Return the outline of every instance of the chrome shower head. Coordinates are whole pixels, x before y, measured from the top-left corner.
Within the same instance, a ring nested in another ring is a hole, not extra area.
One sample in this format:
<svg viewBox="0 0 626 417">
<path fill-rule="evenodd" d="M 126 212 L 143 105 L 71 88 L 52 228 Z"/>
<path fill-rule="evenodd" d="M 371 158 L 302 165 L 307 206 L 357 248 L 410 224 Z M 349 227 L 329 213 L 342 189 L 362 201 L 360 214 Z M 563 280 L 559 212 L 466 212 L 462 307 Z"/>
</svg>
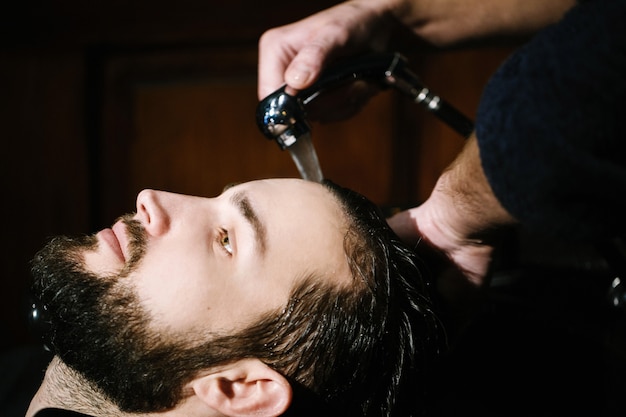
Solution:
<svg viewBox="0 0 626 417">
<path fill-rule="evenodd" d="M 422 105 L 449 126 L 465 137 L 469 136 L 473 130 L 473 122 L 423 85 L 417 76 L 408 69 L 406 59 L 398 53 L 389 53 L 362 56 L 325 71 L 314 85 L 293 95 L 285 94 L 285 85 L 259 102 L 256 114 L 257 126 L 268 139 L 276 141 L 282 150 L 292 146 L 299 138 L 311 134 L 305 106 L 324 91 L 354 80 L 363 80 L 377 84 L 383 88 L 394 87 L 409 96 L 413 101 Z"/>
<path fill-rule="evenodd" d="M 260 102 L 257 108 L 257 124 L 262 133 L 269 139 L 276 140 L 281 149 L 283 150 L 294 144 L 299 138 L 306 134 L 310 133 L 310 127 L 302 100 L 297 96 L 288 95 L 285 91 L 284 86 L 268 96 Z"/>
</svg>

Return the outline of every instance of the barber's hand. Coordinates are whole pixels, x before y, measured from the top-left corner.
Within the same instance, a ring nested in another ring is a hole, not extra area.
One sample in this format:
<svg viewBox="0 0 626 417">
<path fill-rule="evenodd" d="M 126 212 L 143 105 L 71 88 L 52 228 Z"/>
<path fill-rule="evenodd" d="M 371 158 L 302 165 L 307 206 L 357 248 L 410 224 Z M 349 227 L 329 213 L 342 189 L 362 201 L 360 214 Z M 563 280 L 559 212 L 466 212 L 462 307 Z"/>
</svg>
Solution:
<svg viewBox="0 0 626 417">
<path fill-rule="evenodd" d="M 489 240 L 471 238 L 469 231 L 463 231 L 467 227 L 463 221 L 463 214 L 458 212 L 458 208 L 453 206 L 445 195 L 435 192 L 426 202 L 417 207 L 400 212 L 388 219 L 388 223 L 401 239 L 414 247 L 417 252 L 429 257 L 434 257 L 433 252 L 438 252 L 448 260 L 448 269 L 455 269 L 466 282 L 474 287 L 481 287 L 486 281 L 491 263 L 494 246 Z"/>
<path fill-rule="evenodd" d="M 286 83 L 288 95 L 311 86 L 318 78 L 322 70 L 337 59 L 364 53 L 386 50 L 393 30 L 402 27 L 428 43 L 436 46 L 443 47 L 496 36 L 528 33 L 558 20 L 564 12 L 575 4 L 577 0 L 559 0 L 522 2 L 518 0 L 440 0 L 434 1 L 412 0 L 349 0 L 291 24 L 271 29 L 262 34 L 259 44 L 258 81 L 258 96 L 260 101 Z"/>
<path fill-rule="evenodd" d="M 449 343 L 454 344 L 479 315 L 484 305 L 487 292 L 484 291 L 489 280 L 493 254 L 495 249 L 495 241 L 482 240 L 469 238 L 464 231 L 466 226 L 450 204 L 445 195 L 435 191 L 427 201 L 418 207 L 401 212 L 388 219 L 389 224 L 404 241 L 412 243 L 415 251 L 426 265 L 433 280 L 439 315 L 446 329 Z"/>
<path fill-rule="evenodd" d="M 419 206 L 399 213 L 388 219 L 388 223 L 403 240 L 410 244 L 427 245 L 443 254 L 459 272 L 468 284 L 477 287 L 485 284 L 490 272 L 492 257 L 502 235 L 501 231 L 516 223 L 515 219 L 502 207 L 494 195 L 482 169 L 476 137 L 472 134 L 461 153 L 439 178 L 429 198 Z"/>
<path fill-rule="evenodd" d="M 451 342 L 463 332 L 481 310 L 486 293 L 482 290 L 489 281 L 494 253 L 500 245 L 503 230 L 515 223 L 515 219 L 503 208 L 495 197 L 482 170 L 475 136 L 471 136 L 461 153 L 439 178 L 429 198 L 419 206 L 396 214 L 388 219 L 388 223 L 401 239 L 412 245 L 433 273 L 442 316 L 448 330 L 448 335 Z"/>
<path fill-rule="evenodd" d="M 287 83 L 287 93 L 293 94 L 312 85 L 318 78 L 322 70 L 337 59 L 371 51 L 378 51 L 384 48 L 389 35 L 391 19 L 383 6 L 388 2 L 377 0 L 351 0 L 322 11 L 297 22 L 268 30 L 262 36 L 259 43 L 258 86 L 258 98 L 262 99 Z"/>
</svg>

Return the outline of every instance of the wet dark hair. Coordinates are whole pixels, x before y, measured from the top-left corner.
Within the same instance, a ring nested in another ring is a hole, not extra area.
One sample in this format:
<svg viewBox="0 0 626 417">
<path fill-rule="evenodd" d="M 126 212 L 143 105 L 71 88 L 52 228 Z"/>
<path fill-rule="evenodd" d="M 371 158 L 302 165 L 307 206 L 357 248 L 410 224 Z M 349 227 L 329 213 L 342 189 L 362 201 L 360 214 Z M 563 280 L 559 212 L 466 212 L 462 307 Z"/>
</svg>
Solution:
<svg viewBox="0 0 626 417">
<path fill-rule="evenodd" d="M 441 323 L 434 311 L 424 267 L 414 252 L 402 243 L 389 227 L 378 207 L 360 194 L 325 180 L 325 185 L 339 201 L 346 215 L 345 253 L 353 278 L 352 285 L 343 287 L 322 282 L 314 276 L 307 277 L 293 292 L 287 307 L 278 314 L 272 314 L 236 335 L 212 341 L 213 346 L 220 345 L 226 358 L 256 357 L 283 374 L 296 385 L 293 405 L 288 415 L 321 415 L 388 416 L 393 415 L 416 416 L 421 414 L 423 394 L 427 387 L 429 371 L 446 343 Z"/>
</svg>

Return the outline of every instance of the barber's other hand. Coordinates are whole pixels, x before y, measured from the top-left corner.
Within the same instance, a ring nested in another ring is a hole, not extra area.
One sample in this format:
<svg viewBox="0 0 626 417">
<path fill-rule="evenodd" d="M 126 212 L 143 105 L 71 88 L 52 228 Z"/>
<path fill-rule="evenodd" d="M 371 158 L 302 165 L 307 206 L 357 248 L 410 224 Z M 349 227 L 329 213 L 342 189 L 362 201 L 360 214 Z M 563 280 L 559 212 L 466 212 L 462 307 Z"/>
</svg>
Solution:
<svg viewBox="0 0 626 417">
<path fill-rule="evenodd" d="M 448 267 L 456 269 L 467 282 L 476 288 L 482 286 L 488 275 L 494 249 L 493 245 L 481 239 L 469 238 L 465 233 L 458 230 L 466 227 L 454 219 L 458 219 L 459 213 L 450 213 L 457 208 L 450 209 L 449 202 L 439 200 L 439 195 L 435 195 L 420 206 L 400 212 L 388 219 L 389 224 L 402 240 L 415 247 L 415 251 L 433 258 L 433 252 L 437 252 L 445 256 L 449 263 Z"/>
<path fill-rule="evenodd" d="M 388 219 L 388 223 L 403 240 L 410 244 L 426 245 L 442 253 L 462 275 L 468 283 L 478 287 L 484 284 L 489 275 L 493 254 L 500 241 L 501 231 L 517 222 L 502 206 L 496 198 L 482 170 L 476 137 L 472 134 L 461 153 L 439 178 L 432 193 L 426 201 L 419 206 L 399 213 Z"/>
<path fill-rule="evenodd" d="M 495 249 L 495 242 L 469 238 L 466 234 L 464 221 L 459 218 L 455 208 L 451 206 L 446 196 L 435 190 L 432 196 L 422 205 L 399 213 L 388 219 L 389 224 L 404 241 L 411 243 L 415 251 L 426 265 L 435 285 L 434 289 L 437 296 L 439 314 L 446 327 L 449 343 L 454 343 L 473 322 L 482 309 L 487 294 L 484 289 L 489 281 L 492 259 Z"/>
<path fill-rule="evenodd" d="M 258 98 L 262 99 L 287 83 L 287 93 L 293 94 L 312 85 L 318 78 L 322 70 L 332 62 L 340 58 L 383 49 L 387 41 L 391 19 L 385 8 L 386 1 L 374 0 L 351 0 L 317 13 L 297 22 L 268 30 L 261 37 L 259 43 L 258 84 Z"/>
</svg>

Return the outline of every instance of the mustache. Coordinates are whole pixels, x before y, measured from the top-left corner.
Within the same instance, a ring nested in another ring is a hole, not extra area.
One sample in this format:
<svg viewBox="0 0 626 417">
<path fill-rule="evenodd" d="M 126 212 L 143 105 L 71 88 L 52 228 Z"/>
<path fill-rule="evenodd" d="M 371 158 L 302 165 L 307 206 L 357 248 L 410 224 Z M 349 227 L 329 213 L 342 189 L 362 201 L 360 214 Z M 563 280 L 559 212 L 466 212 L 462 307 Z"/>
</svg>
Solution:
<svg viewBox="0 0 626 417">
<path fill-rule="evenodd" d="M 95 234 L 89 235 L 80 235 L 71 237 L 63 235 L 51 237 L 42 249 L 37 252 L 31 262 L 31 268 L 44 269 L 36 276 L 46 276 L 46 266 L 49 264 L 58 264 L 63 263 L 66 270 L 71 271 L 84 272 L 82 254 L 87 251 L 92 251 L 96 250 L 99 244 Z M 145 253 L 147 245 L 147 234 L 140 221 L 134 218 L 134 213 L 129 213 L 117 218 L 115 223 L 122 222 L 126 227 L 126 232 L 128 239 L 128 251 L 130 255 L 122 272 L 120 275 L 126 275 L 136 267 L 143 257 Z"/>
<path fill-rule="evenodd" d="M 121 275 L 126 276 L 133 270 L 135 269 L 145 254 L 147 246 L 147 233 L 140 221 L 134 218 L 134 214 L 130 213 L 122 216 L 116 220 L 123 222 L 126 227 L 126 232 L 129 239 L 129 249 L 130 256 Z"/>
<path fill-rule="evenodd" d="M 99 243 L 95 234 L 70 237 L 61 235 L 51 238 L 43 248 L 39 250 L 31 261 L 31 293 L 41 304 L 56 304 L 56 299 L 64 294 L 66 290 L 81 281 L 80 285 L 86 288 L 93 288 L 107 283 L 112 284 L 126 277 L 138 267 L 145 254 L 147 243 L 147 234 L 141 223 L 135 219 L 133 212 L 119 217 L 116 221 L 124 222 L 128 240 L 128 248 L 129 258 L 121 271 L 106 277 L 99 277 L 89 272 L 85 267 L 83 253 L 97 249 Z"/>
</svg>

